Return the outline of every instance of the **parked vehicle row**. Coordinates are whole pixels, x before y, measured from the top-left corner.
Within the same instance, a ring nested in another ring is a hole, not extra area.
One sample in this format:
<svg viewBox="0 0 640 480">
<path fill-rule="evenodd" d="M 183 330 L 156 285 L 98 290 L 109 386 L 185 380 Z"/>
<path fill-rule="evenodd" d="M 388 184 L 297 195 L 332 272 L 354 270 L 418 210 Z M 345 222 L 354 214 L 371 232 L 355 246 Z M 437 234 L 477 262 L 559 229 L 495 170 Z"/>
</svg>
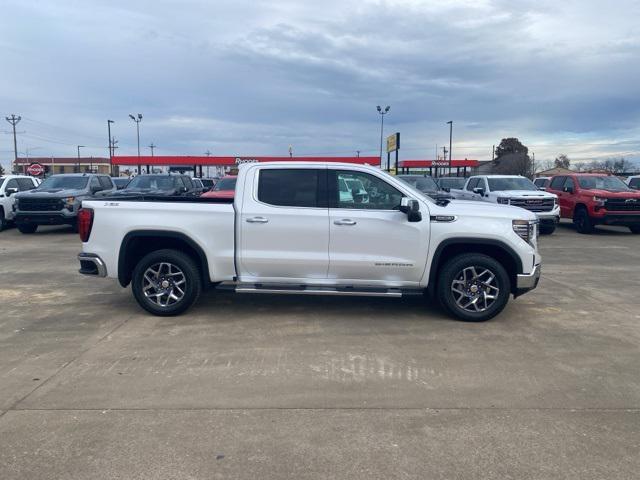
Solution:
<svg viewBox="0 0 640 480">
<path fill-rule="evenodd" d="M 477 202 L 437 203 L 408 184 L 374 167 L 363 165 L 307 162 L 250 163 L 241 166 L 232 198 L 123 196 L 105 196 L 105 201 L 85 200 L 78 220 L 83 251 L 78 257 L 83 274 L 117 279 L 122 286 L 131 285 L 134 297 L 142 308 L 156 315 L 175 315 L 183 312 L 195 302 L 204 287 L 210 284 L 239 293 L 398 296 L 428 292 L 453 316 L 468 321 L 485 321 L 501 312 L 511 295 L 518 296 L 536 287 L 541 273 L 541 260 L 537 247 L 537 217 L 525 209 Z"/>
<path fill-rule="evenodd" d="M 440 188 L 440 187 L 432 177 L 428 175 L 397 175 L 397 178 L 407 183 L 426 195 L 430 197 L 437 202 L 448 201 L 452 198 L 452 195 Z"/>
<path fill-rule="evenodd" d="M 208 185 L 215 185 L 216 179 L 193 179 L 186 175 L 166 175 L 158 174 L 140 175 L 131 179 L 122 177 L 110 177 L 102 174 L 81 173 L 77 174 L 59 174 L 48 177 L 42 183 L 35 177 L 24 175 L 9 175 L 0 177 L 0 231 L 13 222 L 22 233 L 34 233 L 40 225 L 70 225 L 76 228 L 78 211 L 83 200 L 95 196 L 103 196 L 107 194 L 117 196 L 144 195 L 161 196 L 198 196 L 209 190 Z"/>
<path fill-rule="evenodd" d="M 533 182 L 525 177 L 513 175 L 481 175 L 469 177 L 462 189 L 451 189 L 450 193 L 457 199 L 484 201 L 504 205 L 516 206 L 534 212 L 540 223 L 540 234 L 550 234 L 554 232 L 560 217 L 560 211 L 557 195 L 539 190 Z"/>
</svg>

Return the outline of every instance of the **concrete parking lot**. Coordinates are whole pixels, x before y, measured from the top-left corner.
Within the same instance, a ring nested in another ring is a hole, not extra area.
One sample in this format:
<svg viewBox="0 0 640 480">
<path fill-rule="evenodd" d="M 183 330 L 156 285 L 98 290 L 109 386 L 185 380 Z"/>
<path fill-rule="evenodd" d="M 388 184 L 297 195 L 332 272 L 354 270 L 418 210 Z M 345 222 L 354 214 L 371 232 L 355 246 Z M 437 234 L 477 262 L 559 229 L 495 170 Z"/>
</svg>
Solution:
<svg viewBox="0 0 640 480">
<path fill-rule="evenodd" d="M 22 235 L 13 228 L 0 235 L 0 479 L 101 479 L 324 478 L 375 479 L 408 478 L 556 479 L 637 478 L 640 468 L 640 238 L 623 229 L 603 229 L 591 236 L 578 235 L 569 224 L 563 224 L 552 237 L 542 237 L 543 275 L 539 289 L 512 302 L 501 316 L 484 324 L 455 322 L 418 298 L 393 299 L 245 296 L 209 292 L 185 317 L 157 318 L 141 312 L 129 292 L 111 280 L 86 278 L 77 274 L 78 237 L 65 228 L 45 227 L 33 235 Z"/>
</svg>

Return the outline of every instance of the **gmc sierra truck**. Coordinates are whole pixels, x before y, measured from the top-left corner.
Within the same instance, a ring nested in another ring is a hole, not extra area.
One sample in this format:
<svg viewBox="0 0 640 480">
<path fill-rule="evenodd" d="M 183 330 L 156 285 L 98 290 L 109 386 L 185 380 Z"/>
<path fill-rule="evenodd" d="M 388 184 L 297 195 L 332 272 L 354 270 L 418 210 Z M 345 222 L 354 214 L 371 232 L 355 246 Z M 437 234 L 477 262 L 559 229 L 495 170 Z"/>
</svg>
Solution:
<svg viewBox="0 0 640 480">
<path fill-rule="evenodd" d="M 131 284 L 133 295 L 141 307 L 154 315 L 167 316 L 182 313 L 195 302 L 206 285 L 239 293 L 345 295 L 388 297 L 427 293 L 439 300 L 450 314 L 465 321 L 485 321 L 503 310 L 511 295 L 518 296 L 536 287 L 541 273 L 541 259 L 537 249 L 537 220 L 534 214 L 523 209 L 480 202 L 451 202 L 441 206 L 409 185 L 376 168 L 364 165 L 331 163 L 283 162 L 241 165 L 234 198 L 159 198 L 143 195 L 137 198 L 105 198 L 85 200 L 77 220 L 83 248 L 78 257 L 81 274 L 117 278 L 123 288 Z M 346 182 L 365 190 L 365 194 L 341 196 L 340 185 Z"/>
<path fill-rule="evenodd" d="M 517 175 L 482 175 L 469 177 L 463 188 L 459 190 L 452 188 L 450 192 L 454 198 L 466 200 L 475 200 L 520 207 L 535 213 L 540 222 L 540 234 L 553 234 L 560 217 L 560 211 L 557 195 L 540 190 L 532 181 L 525 177 Z"/>
</svg>

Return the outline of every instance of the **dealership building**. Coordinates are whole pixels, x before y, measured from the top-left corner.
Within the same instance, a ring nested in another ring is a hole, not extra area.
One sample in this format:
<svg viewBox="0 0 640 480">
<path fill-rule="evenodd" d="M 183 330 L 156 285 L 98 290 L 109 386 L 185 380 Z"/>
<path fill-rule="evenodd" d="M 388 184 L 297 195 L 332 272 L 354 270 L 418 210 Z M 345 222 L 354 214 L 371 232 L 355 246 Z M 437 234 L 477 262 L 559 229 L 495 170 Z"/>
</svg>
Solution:
<svg viewBox="0 0 640 480">
<path fill-rule="evenodd" d="M 42 165 L 45 175 L 65 173 L 90 172 L 97 173 L 110 174 L 110 161 L 108 157 L 28 157 L 19 157 L 15 162 L 15 168 L 18 173 L 26 173 L 28 167 L 35 164 Z"/>
</svg>

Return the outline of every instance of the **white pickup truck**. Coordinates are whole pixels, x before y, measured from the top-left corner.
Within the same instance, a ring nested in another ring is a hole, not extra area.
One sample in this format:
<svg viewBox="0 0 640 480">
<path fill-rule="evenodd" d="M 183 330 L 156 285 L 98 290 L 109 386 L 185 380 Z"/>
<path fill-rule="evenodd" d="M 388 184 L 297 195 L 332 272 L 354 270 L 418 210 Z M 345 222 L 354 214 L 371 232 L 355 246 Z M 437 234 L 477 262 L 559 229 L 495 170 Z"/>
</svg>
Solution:
<svg viewBox="0 0 640 480">
<path fill-rule="evenodd" d="M 553 234 L 560 217 L 560 209 L 557 195 L 540 190 L 532 181 L 525 177 L 517 175 L 481 175 L 469 177 L 462 189 L 451 189 L 450 193 L 455 199 L 484 201 L 493 203 L 520 207 L 535 213 L 540 222 L 540 234 Z"/>
<path fill-rule="evenodd" d="M 77 224 L 83 244 L 79 258 L 82 274 L 116 278 L 124 288 L 131 283 L 133 295 L 143 309 L 161 316 L 181 314 L 194 303 L 206 285 L 243 293 L 396 296 L 430 293 L 455 317 L 469 321 L 485 321 L 503 310 L 511 295 L 517 296 L 536 287 L 541 273 L 541 259 L 537 249 L 537 221 L 534 214 L 518 208 L 493 206 L 485 203 L 452 201 L 447 205 L 439 205 L 405 183 L 376 168 L 364 165 L 331 163 L 283 162 L 246 164 L 240 168 L 234 199 L 123 197 L 83 201 Z M 340 185 L 357 185 L 352 195 L 341 195 Z"/>
</svg>

